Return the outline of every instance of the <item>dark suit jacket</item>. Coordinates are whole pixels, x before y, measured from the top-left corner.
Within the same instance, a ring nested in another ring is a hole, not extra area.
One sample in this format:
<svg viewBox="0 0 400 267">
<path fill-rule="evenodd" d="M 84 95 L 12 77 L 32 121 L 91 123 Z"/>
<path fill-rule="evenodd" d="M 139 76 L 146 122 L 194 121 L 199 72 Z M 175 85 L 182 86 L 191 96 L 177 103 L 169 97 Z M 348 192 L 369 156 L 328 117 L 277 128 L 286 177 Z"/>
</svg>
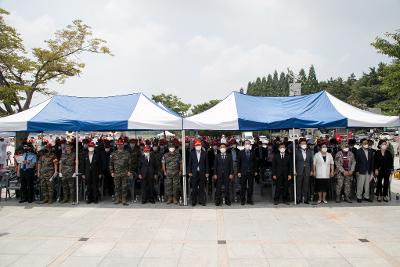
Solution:
<svg viewBox="0 0 400 267">
<path fill-rule="evenodd" d="M 247 159 L 246 152 L 246 150 L 241 150 L 238 157 L 238 173 L 241 173 L 241 175 L 245 175 L 248 173 L 254 175 L 255 172 L 257 172 L 257 160 L 255 154 L 253 150 L 250 151 L 250 155 L 249 159 Z"/>
<path fill-rule="evenodd" d="M 225 159 L 222 158 L 222 154 L 218 154 L 215 158 L 214 163 L 214 169 L 215 167 L 214 175 L 217 175 L 217 179 L 227 177 L 234 174 L 233 167 L 233 161 L 231 155 L 232 154 L 225 153 Z"/>
<path fill-rule="evenodd" d="M 233 149 L 236 153 L 236 163 L 238 161 L 239 153 L 240 155 L 240 150 L 237 148 L 229 148 L 228 150 L 227 148 L 227 153 L 230 154 L 232 154 Z"/>
<path fill-rule="evenodd" d="M 367 159 L 364 150 L 363 152 L 363 148 L 361 148 L 357 150 L 356 157 L 356 172 L 358 172 L 360 174 L 371 174 L 373 171 L 373 156 L 374 158 L 373 151 L 370 149 L 368 149 L 368 161 Z"/>
<path fill-rule="evenodd" d="M 258 164 L 259 169 L 260 168 L 264 168 L 266 165 L 267 161 L 268 153 L 267 149 L 261 146 L 258 146 L 258 147 L 254 149 Z M 261 154 L 260 152 L 261 149 Z"/>
<path fill-rule="evenodd" d="M 311 174 L 310 173 L 313 169 L 313 153 L 310 149 L 306 149 L 306 158 L 304 161 L 303 155 L 301 149 L 296 149 L 295 159 L 296 163 L 296 171 L 297 175 L 301 175 L 302 174 L 304 169 L 305 169 L 305 174 L 307 175 Z"/>
<path fill-rule="evenodd" d="M 215 168 L 214 169 L 215 153 L 213 148 L 210 148 L 207 152 L 207 157 L 209 165 L 209 173 L 213 173 Z M 220 153 L 218 149 L 217 151 L 217 156 Z"/>
<path fill-rule="evenodd" d="M 150 152 L 150 156 L 148 161 L 144 155 L 140 155 L 138 165 L 138 172 L 142 177 L 142 179 L 149 178 L 154 178 L 154 174 L 158 174 L 158 167 L 157 160 L 152 152 L 151 154 Z"/>
<path fill-rule="evenodd" d="M 293 159 L 288 153 L 284 153 L 284 158 L 282 159 L 280 153 L 276 153 L 273 157 L 272 164 L 272 175 L 278 177 L 288 177 L 288 175 L 292 175 L 293 171 L 292 163 Z"/>
<path fill-rule="evenodd" d="M 200 161 L 197 160 L 197 154 L 196 150 L 192 150 L 189 157 L 189 161 L 187 171 L 188 173 L 192 173 L 194 177 L 196 174 L 198 166 L 199 168 L 199 172 L 200 176 L 204 176 L 204 175 L 209 173 L 209 164 L 206 152 L 202 150 L 201 151 L 200 157 Z"/>
<path fill-rule="evenodd" d="M 390 174 L 390 171 L 393 170 L 394 166 L 393 158 L 391 152 L 388 150 L 385 151 L 383 156 L 381 152 L 379 150 L 375 152 L 374 159 L 374 170 L 378 169 L 377 170 L 384 175 Z"/>
<path fill-rule="evenodd" d="M 80 162 L 80 173 L 81 173 L 87 177 L 89 177 L 91 172 L 93 176 L 93 177 L 97 177 L 101 174 L 105 174 L 106 168 L 106 160 L 102 153 L 101 153 L 97 150 L 96 149 L 93 155 L 92 162 L 90 162 L 88 152 L 84 154 L 81 161 Z"/>
</svg>

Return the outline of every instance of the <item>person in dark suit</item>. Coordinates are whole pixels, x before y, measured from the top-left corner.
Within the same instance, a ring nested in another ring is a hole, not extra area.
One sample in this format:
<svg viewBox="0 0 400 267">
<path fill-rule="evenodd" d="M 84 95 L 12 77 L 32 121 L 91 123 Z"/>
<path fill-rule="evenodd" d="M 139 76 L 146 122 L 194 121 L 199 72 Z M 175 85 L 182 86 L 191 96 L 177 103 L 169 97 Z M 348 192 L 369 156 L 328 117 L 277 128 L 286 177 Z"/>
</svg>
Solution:
<svg viewBox="0 0 400 267">
<path fill-rule="evenodd" d="M 259 177 L 258 183 L 260 179 L 261 179 L 264 174 L 267 164 L 268 151 L 267 150 L 264 146 L 262 142 L 263 141 L 258 141 L 258 146 L 254 149 L 256 157 Z"/>
<path fill-rule="evenodd" d="M 155 204 L 154 191 L 153 193 L 154 187 L 154 182 L 157 177 L 159 168 L 157 160 L 153 153 L 150 153 L 151 148 L 148 145 L 144 147 L 144 153 L 140 156 L 139 161 L 139 177 L 142 181 L 142 204 L 149 202 Z"/>
<path fill-rule="evenodd" d="M 361 142 L 362 147 L 357 150 L 356 157 L 356 163 L 357 185 L 357 202 L 361 204 L 363 197 L 365 201 L 372 202 L 369 195 L 370 189 L 370 180 L 373 173 L 373 151 L 369 147 L 367 139 L 362 139 Z M 362 194 L 364 190 L 364 195 Z"/>
<path fill-rule="evenodd" d="M 274 205 L 278 204 L 281 197 L 286 204 L 289 204 L 289 182 L 292 178 L 292 160 L 290 156 L 286 151 L 286 147 L 284 143 L 280 143 L 278 149 L 279 147 L 279 152 L 274 155 L 272 163 L 272 173 L 273 179 L 276 184 L 275 190 Z"/>
<path fill-rule="evenodd" d="M 220 153 L 216 155 L 214 162 L 214 175 L 213 177 L 216 182 L 215 203 L 216 206 L 220 206 L 222 201 L 222 185 L 224 185 L 225 191 L 225 203 L 229 206 L 231 205 L 230 190 L 230 182 L 233 178 L 233 173 L 234 175 L 232 156 L 231 154 L 227 154 L 226 147 L 226 143 L 220 143 Z"/>
<path fill-rule="evenodd" d="M 254 179 L 257 174 L 257 160 L 254 152 L 251 148 L 251 144 L 249 140 L 245 140 L 245 148 L 240 153 L 238 159 L 238 176 L 240 179 L 241 191 L 240 196 L 241 194 L 241 205 L 245 205 L 246 201 L 246 191 L 247 193 L 247 204 L 254 205 L 253 199 L 253 195 Z"/>
<path fill-rule="evenodd" d="M 313 152 L 307 148 L 307 142 L 305 138 L 300 138 L 299 143 L 300 148 L 296 150 L 295 158 L 296 172 L 296 200 L 298 205 L 304 199 L 304 204 L 309 204 L 309 197 L 308 195 L 310 183 L 310 176 L 313 176 Z"/>
<path fill-rule="evenodd" d="M 81 173 L 83 174 L 82 178 L 86 180 L 87 188 L 87 203 L 98 203 L 99 176 L 104 174 L 106 169 L 106 164 L 105 159 L 99 151 L 95 149 L 95 145 L 92 141 L 88 145 L 88 150 L 83 156 L 83 158 L 80 164 L 81 166 Z"/>
<path fill-rule="evenodd" d="M 382 199 L 382 195 L 384 201 L 387 202 L 389 201 L 389 196 L 390 192 L 388 192 L 389 182 L 389 177 L 394 167 L 393 157 L 391 153 L 388 149 L 387 140 L 380 140 L 378 144 L 378 149 L 374 155 L 374 172 L 377 179 L 377 188 L 376 193 L 378 197 L 379 203 Z M 383 193 L 382 190 L 382 180 L 383 182 Z"/>
<path fill-rule="evenodd" d="M 195 140 L 194 144 L 195 148 L 190 154 L 189 159 L 188 168 L 188 173 L 191 180 L 192 192 L 191 196 L 192 202 L 192 206 L 196 206 L 197 202 L 204 206 L 206 205 L 205 193 L 205 189 L 206 179 L 209 175 L 209 165 L 207 156 L 206 152 L 202 149 L 202 145 L 200 140 Z"/>
</svg>

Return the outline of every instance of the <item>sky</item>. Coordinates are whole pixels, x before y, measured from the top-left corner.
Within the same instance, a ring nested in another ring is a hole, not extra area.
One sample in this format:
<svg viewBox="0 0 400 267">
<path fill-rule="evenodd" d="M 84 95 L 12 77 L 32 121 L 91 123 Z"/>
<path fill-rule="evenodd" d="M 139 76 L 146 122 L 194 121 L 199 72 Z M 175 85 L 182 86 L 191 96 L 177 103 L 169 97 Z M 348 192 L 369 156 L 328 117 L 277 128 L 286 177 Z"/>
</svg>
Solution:
<svg viewBox="0 0 400 267">
<path fill-rule="evenodd" d="M 311 64 L 315 66 L 318 80 L 323 80 L 338 76 L 346 77 L 353 73 L 358 76 L 380 62 L 389 62 L 388 58 L 376 52 L 370 44 L 376 37 L 400 28 L 400 1 L 396 0 L 313 0 L 200 0 L 63 0 L 0 0 L 0 6 L 12 13 L 5 20 L 20 32 L 28 49 L 45 46 L 44 40 L 51 38 L 55 31 L 63 28 L 75 19 L 81 19 L 92 28 L 95 36 L 106 40 L 114 56 L 91 54 L 78 56 L 87 65 L 79 77 L 70 78 L 63 84 L 52 83 L 48 86 L 59 94 L 85 96 L 103 96 L 142 92 L 151 98 L 151 94 L 170 93 L 179 96 L 185 103 L 197 104 L 213 99 L 222 99 L 231 92 L 247 87 L 247 83 L 277 70 L 281 72 L 289 68 L 297 73 L 302 68 L 308 69 Z M 36 97 L 34 102 L 39 102 L 46 97 Z"/>
</svg>

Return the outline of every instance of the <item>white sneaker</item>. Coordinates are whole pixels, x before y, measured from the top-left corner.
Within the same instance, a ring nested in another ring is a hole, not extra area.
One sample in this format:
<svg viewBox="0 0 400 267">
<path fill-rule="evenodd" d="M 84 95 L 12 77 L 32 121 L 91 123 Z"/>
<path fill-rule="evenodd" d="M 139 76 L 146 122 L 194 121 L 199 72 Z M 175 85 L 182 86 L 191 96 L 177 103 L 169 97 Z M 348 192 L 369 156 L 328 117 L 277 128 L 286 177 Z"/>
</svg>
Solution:
<svg viewBox="0 0 400 267">
<path fill-rule="evenodd" d="M 329 203 L 325 200 L 323 200 L 323 203 L 325 204 Z"/>
</svg>

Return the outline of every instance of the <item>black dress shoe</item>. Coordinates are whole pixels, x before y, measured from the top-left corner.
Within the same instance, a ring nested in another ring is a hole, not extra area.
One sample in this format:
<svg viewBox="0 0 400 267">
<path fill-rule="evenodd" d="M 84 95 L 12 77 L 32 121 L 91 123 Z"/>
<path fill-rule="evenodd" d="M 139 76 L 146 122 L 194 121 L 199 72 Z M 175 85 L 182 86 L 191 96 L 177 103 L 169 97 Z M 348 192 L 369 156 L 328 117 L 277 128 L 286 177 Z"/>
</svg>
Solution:
<svg viewBox="0 0 400 267">
<path fill-rule="evenodd" d="M 93 202 L 91 200 L 87 200 L 86 203 L 89 204 Z"/>
<path fill-rule="evenodd" d="M 241 205 L 245 205 L 245 202 L 243 201 L 242 200 Z"/>
<path fill-rule="evenodd" d="M 28 201 L 27 200 L 20 200 L 19 203 L 23 203 Z"/>
<path fill-rule="evenodd" d="M 200 203 L 201 206 L 206 206 L 206 203 Z"/>
<path fill-rule="evenodd" d="M 254 205 L 254 202 L 252 201 L 247 201 L 248 204 L 253 205 Z"/>
<path fill-rule="evenodd" d="M 296 204 L 299 205 L 300 204 L 300 200 L 296 200 Z"/>
<path fill-rule="evenodd" d="M 155 204 L 155 200 L 150 200 L 150 203 Z"/>
<path fill-rule="evenodd" d="M 231 206 L 231 202 L 226 202 L 225 204 L 229 206 Z"/>
<path fill-rule="evenodd" d="M 358 204 L 359 203 L 362 203 L 362 199 L 357 199 Z"/>
<path fill-rule="evenodd" d="M 221 206 L 221 203 L 215 203 L 215 206 Z"/>
<path fill-rule="evenodd" d="M 278 201 L 274 201 L 274 205 L 278 205 Z"/>
<path fill-rule="evenodd" d="M 140 203 L 145 204 L 147 203 L 147 201 L 143 201 Z"/>
<path fill-rule="evenodd" d="M 369 198 L 367 199 L 368 198 L 364 198 L 362 199 L 368 202 L 372 202 L 372 199 Z"/>
<path fill-rule="evenodd" d="M 192 206 L 196 206 L 196 203 L 192 203 Z"/>
<path fill-rule="evenodd" d="M 303 202 L 305 203 L 303 204 L 309 204 L 309 201 L 307 200 Z"/>
</svg>

